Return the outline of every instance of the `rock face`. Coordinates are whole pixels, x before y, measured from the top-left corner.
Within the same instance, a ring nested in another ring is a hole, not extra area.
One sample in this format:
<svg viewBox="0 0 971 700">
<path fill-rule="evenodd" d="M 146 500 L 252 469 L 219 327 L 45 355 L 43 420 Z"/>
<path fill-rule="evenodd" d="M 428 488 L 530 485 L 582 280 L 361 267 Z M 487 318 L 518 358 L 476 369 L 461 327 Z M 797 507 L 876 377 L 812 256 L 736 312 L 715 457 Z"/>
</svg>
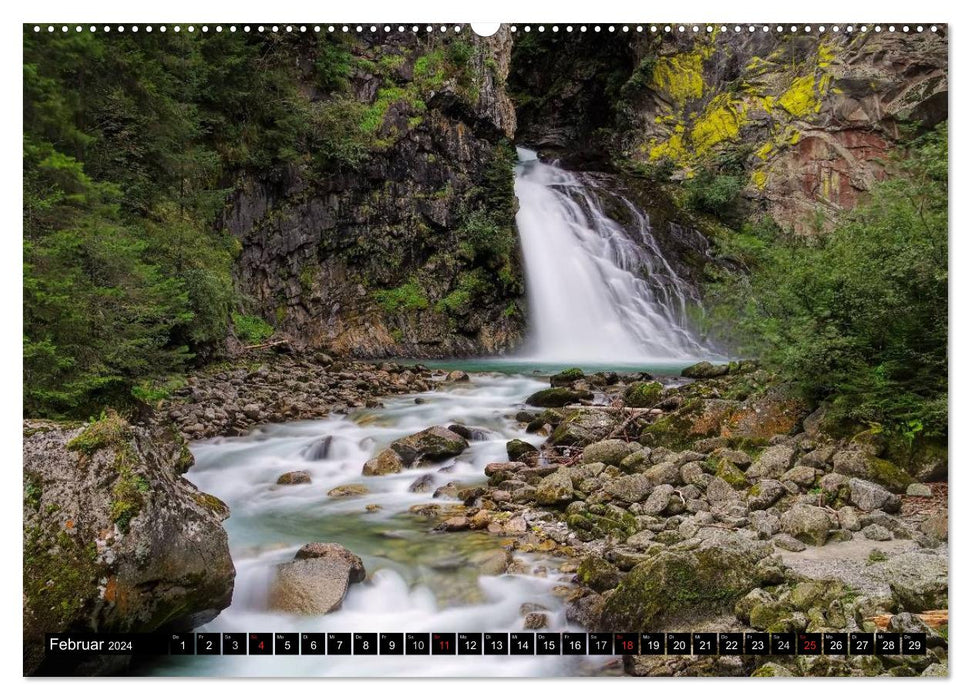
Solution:
<svg viewBox="0 0 971 700">
<path fill-rule="evenodd" d="M 44 421 L 24 421 L 24 673 L 53 671 L 42 665 L 44 633 L 61 631 L 144 632 L 160 630 L 187 631 L 210 620 L 231 602 L 235 573 L 221 521 L 228 517 L 228 508 L 219 499 L 201 492 L 181 476 L 193 460 L 176 430 L 161 423 L 130 424 L 113 413 L 85 427 L 69 427 Z M 113 670 L 95 665 L 86 672 L 95 673 Z"/>
<path fill-rule="evenodd" d="M 512 37 L 505 27 L 492 37 L 480 38 L 467 29 L 457 36 L 425 37 L 410 32 L 373 35 L 361 33 L 335 50 L 346 50 L 349 69 L 343 86 L 320 86 L 315 75 L 313 49 L 299 51 L 291 58 L 318 124 L 322 147 L 310 148 L 297 163 L 243 181 L 234 193 L 223 225 L 242 246 L 233 271 L 239 291 L 254 301 L 255 310 L 298 347 L 331 348 L 335 353 L 371 357 L 450 357 L 501 352 L 520 339 L 524 326 L 522 297 L 524 290 L 514 219 L 516 208 L 513 186 L 515 111 L 505 91 Z M 314 159 L 324 160 L 323 174 L 314 171 Z"/>
<path fill-rule="evenodd" d="M 947 118 L 947 71 L 948 41 L 946 27 L 935 32 L 911 33 L 700 32 L 626 36 L 523 36 L 515 41 L 511 81 L 514 91 L 532 96 L 518 108 L 519 136 L 553 155 L 570 156 L 580 165 L 628 159 L 641 163 L 648 172 L 668 168 L 676 180 L 735 153 L 743 166 L 746 198 L 784 228 L 809 235 L 830 224 L 840 212 L 853 207 L 874 183 L 886 176 L 886 155 L 901 136 L 901 125 L 910 122 L 928 128 Z M 608 94 L 615 89 L 624 99 L 590 106 L 590 94 Z"/>
<path fill-rule="evenodd" d="M 328 613 L 339 608 L 345 596 L 349 585 L 363 581 L 366 575 L 364 565 L 358 557 L 342 546 L 331 543 L 311 543 L 299 549 L 293 561 L 278 566 L 275 580 L 270 590 L 269 605 L 273 609 L 291 613 L 310 615 L 319 615 Z"/>
</svg>

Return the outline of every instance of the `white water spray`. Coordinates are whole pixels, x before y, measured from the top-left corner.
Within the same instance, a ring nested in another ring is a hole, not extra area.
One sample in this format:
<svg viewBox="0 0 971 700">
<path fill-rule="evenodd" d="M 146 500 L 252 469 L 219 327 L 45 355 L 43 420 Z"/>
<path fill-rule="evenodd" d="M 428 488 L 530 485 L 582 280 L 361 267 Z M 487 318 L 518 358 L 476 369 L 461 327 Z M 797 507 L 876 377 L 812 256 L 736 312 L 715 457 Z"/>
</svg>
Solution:
<svg viewBox="0 0 971 700">
<path fill-rule="evenodd" d="M 635 362 L 695 359 L 717 355 L 691 333 L 687 315 L 689 307 L 698 303 L 694 290 L 668 263 L 655 240 L 647 217 L 627 200 L 617 196 L 618 203 L 630 210 L 631 232 L 606 215 L 594 189 L 577 175 L 539 161 L 535 152 L 520 148 L 514 186 L 520 207 L 516 218 L 525 261 L 530 314 L 528 356 L 547 362 L 584 363 Z"/>
</svg>

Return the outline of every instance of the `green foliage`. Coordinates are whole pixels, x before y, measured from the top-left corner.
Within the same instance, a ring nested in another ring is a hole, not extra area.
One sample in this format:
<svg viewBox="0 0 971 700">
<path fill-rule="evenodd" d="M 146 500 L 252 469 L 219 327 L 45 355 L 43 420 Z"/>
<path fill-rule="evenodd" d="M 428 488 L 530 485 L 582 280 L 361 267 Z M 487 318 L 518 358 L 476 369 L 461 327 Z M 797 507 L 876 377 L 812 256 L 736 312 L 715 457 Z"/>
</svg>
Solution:
<svg viewBox="0 0 971 700">
<path fill-rule="evenodd" d="M 67 449 L 90 457 L 98 450 L 109 447 L 119 450 L 131 439 L 131 430 L 127 422 L 115 412 L 109 410 L 101 415 L 98 419 L 88 424 L 80 434 L 67 443 Z"/>
<path fill-rule="evenodd" d="M 691 210 L 712 215 L 722 220 L 729 221 L 735 217 L 744 183 L 740 176 L 720 173 L 713 169 L 706 169 L 685 182 L 686 204 Z"/>
<path fill-rule="evenodd" d="M 417 311 L 427 309 L 429 305 L 429 301 L 424 290 L 419 282 L 413 278 L 401 286 L 391 289 L 374 291 L 374 298 L 387 313 L 397 313 L 403 311 Z"/>
<path fill-rule="evenodd" d="M 247 344 L 257 344 L 269 338 L 274 332 L 273 327 L 263 319 L 259 317 L 246 315 L 235 312 L 232 315 L 234 331 L 237 337 L 243 342 Z"/>
<path fill-rule="evenodd" d="M 915 141 L 895 165 L 897 176 L 875 186 L 870 201 L 846 216 L 832 234 L 806 239 L 768 241 L 750 235 L 746 248 L 751 275 L 735 274 L 722 283 L 714 296 L 720 301 L 714 316 L 722 331 L 744 352 L 760 355 L 768 364 L 797 382 L 812 399 L 832 401 L 834 419 L 879 424 L 912 440 L 920 433 L 929 437 L 947 435 L 948 234 L 947 229 L 947 130 L 942 126 Z"/>
</svg>

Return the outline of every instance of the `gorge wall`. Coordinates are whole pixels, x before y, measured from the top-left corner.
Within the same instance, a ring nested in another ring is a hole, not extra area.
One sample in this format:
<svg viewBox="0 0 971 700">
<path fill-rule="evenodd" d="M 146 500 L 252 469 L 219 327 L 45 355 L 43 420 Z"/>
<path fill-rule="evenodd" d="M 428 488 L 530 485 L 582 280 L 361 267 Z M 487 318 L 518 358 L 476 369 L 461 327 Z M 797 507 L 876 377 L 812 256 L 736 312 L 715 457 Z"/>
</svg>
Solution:
<svg viewBox="0 0 971 700">
<path fill-rule="evenodd" d="M 648 180 L 681 182 L 709 169 L 742 175 L 749 218 L 768 214 L 783 228 L 806 234 L 828 227 L 840 211 L 854 207 L 873 184 L 887 175 L 891 150 L 902 140 L 947 119 L 947 38 L 943 27 L 934 33 L 839 33 L 774 31 L 760 31 L 652 34 L 529 34 L 516 41 L 510 87 L 519 108 L 518 138 L 582 167 L 590 163 L 609 169 L 621 169 Z"/>
<path fill-rule="evenodd" d="M 345 43 L 317 43 L 297 50 L 306 109 L 315 116 L 316 141 L 276 178 L 246 177 L 237 188 L 223 224 L 242 244 L 235 268 L 236 285 L 260 315 L 297 344 L 363 356 L 436 357 L 496 353 L 516 343 L 524 329 L 523 280 L 514 221 L 516 209 L 512 179 L 515 114 L 504 87 L 512 47 L 509 31 L 481 39 L 466 29 L 458 36 L 389 35 L 375 41 L 364 35 Z M 343 79 L 327 84 L 314 69 L 326 51 L 342 51 L 347 61 Z"/>
<path fill-rule="evenodd" d="M 588 171 L 649 214 L 656 238 L 687 280 L 700 282 L 711 259 L 712 239 L 730 235 L 746 223 L 768 218 L 784 230 L 807 235 L 827 229 L 893 169 L 892 152 L 899 143 L 947 118 L 947 39 L 943 29 L 934 34 L 742 32 L 684 33 L 512 33 L 505 27 L 492 37 L 480 38 L 467 29 L 456 35 L 361 35 L 345 41 L 331 37 L 289 48 L 300 80 L 301 110 L 311 115 L 313 136 L 279 172 L 250 174 L 237 180 L 223 225 L 241 244 L 234 271 L 237 289 L 255 312 L 296 345 L 361 356 L 447 357 L 503 353 L 521 342 L 526 324 L 525 284 L 514 220 L 517 204 L 512 189 L 513 143 L 531 147 L 573 169 Z M 687 190 L 724 174 L 738 182 L 740 205 L 732 211 L 691 207 Z M 345 64 L 338 80 L 318 70 L 337 51 Z"/>
</svg>

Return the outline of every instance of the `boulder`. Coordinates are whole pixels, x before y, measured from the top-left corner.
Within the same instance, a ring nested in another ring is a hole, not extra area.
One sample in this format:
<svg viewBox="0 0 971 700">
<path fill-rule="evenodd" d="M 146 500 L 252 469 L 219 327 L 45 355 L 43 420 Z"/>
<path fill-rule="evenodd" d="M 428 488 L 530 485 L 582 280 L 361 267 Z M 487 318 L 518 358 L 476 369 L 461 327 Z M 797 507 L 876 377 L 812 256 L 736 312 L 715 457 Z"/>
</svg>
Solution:
<svg viewBox="0 0 971 700">
<path fill-rule="evenodd" d="M 887 512 L 896 512 L 900 506 L 900 498 L 878 484 L 857 478 L 853 478 L 848 481 L 849 501 L 863 511 L 883 510 Z"/>
<path fill-rule="evenodd" d="M 511 461 L 509 462 L 496 462 L 487 464 L 484 470 L 485 475 L 490 477 L 497 474 L 502 474 L 504 479 L 515 473 L 528 467 L 524 462 Z"/>
<path fill-rule="evenodd" d="M 360 557 L 338 543 L 329 543 L 315 542 L 303 545 L 294 556 L 294 560 L 325 558 L 340 560 L 349 567 L 348 579 L 350 583 L 359 583 L 364 581 L 366 577 L 366 570 Z"/>
<path fill-rule="evenodd" d="M 559 423 L 548 441 L 555 446 L 584 446 L 605 438 L 614 428 L 617 424 L 616 418 L 607 412 L 595 409 L 578 409 L 568 413 Z"/>
<path fill-rule="evenodd" d="M 556 408 L 565 406 L 576 403 L 582 400 L 588 400 L 593 398 L 593 394 L 590 391 L 573 389 L 566 387 L 553 387 L 553 388 L 541 390 L 531 395 L 526 399 L 525 403 L 532 406 L 547 408 Z"/>
<path fill-rule="evenodd" d="M 797 465 L 786 472 L 781 476 L 781 481 L 785 481 L 792 482 L 804 488 L 812 487 L 816 479 L 816 469 L 807 465 Z"/>
<path fill-rule="evenodd" d="M 604 491 L 615 499 L 628 503 L 636 503 L 642 500 L 650 493 L 652 486 L 646 477 L 641 474 L 633 474 L 619 477 L 612 479 L 605 484 Z"/>
<path fill-rule="evenodd" d="M 906 496 L 928 498 L 933 496 L 933 493 L 929 486 L 925 484 L 916 482 L 909 485 L 906 490 Z"/>
<path fill-rule="evenodd" d="M 660 399 L 663 392 L 663 386 L 657 382 L 634 382 L 627 386 L 624 392 L 623 399 L 626 406 L 637 408 L 649 408 L 655 406 Z"/>
<path fill-rule="evenodd" d="M 875 523 L 865 526 L 861 531 L 861 534 L 869 540 L 878 541 L 887 541 L 893 539 L 893 533 L 885 527 Z"/>
<path fill-rule="evenodd" d="M 750 481 L 765 478 L 778 479 L 792 467 L 795 451 L 790 445 L 775 445 L 765 449 L 748 469 L 745 474 Z"/>
<path fill-rule="evenodd" d="M 459 382 L 469 382 L 470 378 L 468 374 L 461 370 L 453 370 L 448 373 L 445 378 L 446 382 L 458 383 Z"/>
<path fill-rule="evenodd" d="M 390 449 L 397 453 L 401 458 L 403 466 L 407 468 L 417 466 L 422 463 L 430 463 L 439 462 L 458 455 L 468 447 L 468 443 L 466 439 L 452 431 L 440 426 L 434 426 L 395 441 L 390 445 Z"/>
<path fill-rule="evenodd" d="M 397 473 L 401 472 L 405 465 L 403 460 L 397 452 L 387 447 L 365 463 L 362 470 L 362 474 L 366 476 L 376 476 Z"/>
<path fill-rule="evenodd" d="M 761 584 L 758 562 L 771 553 L 771 547 L 733 532 L 717 530 L 692 549 L 668 548 L 633 568 L 616 589 L 606 597 L 601 622 L 601 629 L 640 630 L 663 629 L 667 623 L 674 629 L 684 624 L 687 630 L 691 619 L 731 611 L 736 601 L 749 591 Z"/>
<path fill-rule="evenodd" d="M 435 481 L 435 477 L 431 474 L 423 474 L 409 485 L 408 490 L 411 493 L 427 493 L 433 489 Z"/>
<path fill-rule="evenodd" d="M 302 470 L 283 473 L 275 482 L 279 485 L 288 485 L 307 484 L 311 483 L 311 477 L 308 471 Z"/>
<path fill-rule="evenodd" d="M 232 600 L 235 572 L 222 522 L 229 514 L 228 506 L 217 498 L 202 492 L 181 476 L 194 461 L 184 441 L 172 426 L 149 415 L 139 424 L 130 424 L 112 411 L 99 420 L 82 427 L 46 421 L 23 421 L 23 673 L 69 673 L 74 658 L 55 668 L 45 668 L 44 634 L 54 632 L 118 632 L 189 631 L 213 619 Z M 86 673 L 116 673 L 126 661 L 125 657 L 102 656 L 86 660 Z"/>
<path fill-rule="evenodd" d="M 573 500 L 573 484 L 568 471 L 562 468 L 540 480 L 536 487 L 535 498 L 536 502 L 541 505 L 555 505 L 569 502 Z"/>
<path fill-rule="evenodd" d="M 584 379 L 585 375 L 581 368 L 570 368 L 553 375 L 550 378 L 550 383 L 552 387 L 567 387 L 571 385 L 575 382 Z"/>
<path fill-rule="evenodd" d="M 821 546 L 825 544 L 830 530 L 834 528 L 829 512 L 823 508 L 804 504 L 797 504 L 781 515 L 780 522 L 782 531 L 809 545 Z"/>
<path fill-rule="evenodd" d="M 706 492 L 706 497 L 712 504 L 729 501 L 740 500 L 740 495 L 723 479 L 719 477 L 714 477 L 708 485 Z"/>
<path fill-rule="evenodd" d="M 675 490 L 672 485 L 662 484 L 653 489 L 648 497 L 643 504 L 641 510 L 646 515 L 659 515 L 667 509 Z"/>
<path fill-rule="evenodd" d="M 833 456 L 833 464 L 834 472 L 851 477 L 855 477 L 876 483 L 895 493 L 903 493 L 914 480 L 911 476 L 891 462 L 874 456 L 870 447 L 866 445 L 854 445 L 849 448 L 837 451 Z"/>
<path fill-rule="evenodd" d="M 639 451 L 642 447 L 637 443 L 631 443 L 618 439 L 608 439 L 587 445 L 583 450 L 581 461 L 584 464 L 600 462 L 608 465 L 619 466 L 624 459 L 633 453 Z"/>
<path fill-rule="evenodd" d="M 755 510 L 765 510 L 775 503 L 787 493 L 785 486 L 780 481 L 769 479 L 762 479 L 749 490 L 748 497 L 748 501 L 750 509 Z"/>
<path fill-rule="evenodd" d="M 715 365 L 707 361 L 703 361 L 682 369 L 681 376 L 688 378 L 701 379 L 706 379 L 719 377 L 728 375 L 730 370 L 729 365 L 725 364 Z"/>
<path fill-rule="evenodd" d="M 652 467 L 643 472 L 643 476 L 651 487 L 654 487 L 663 484 L 678 485 L 682 483 L 681 475 L 681 471 L 675 463 L 671 462 L 663 462 Z"/>
<path fill-rule="evenodd" d="M 366 573 L 361 559 L 338 544 L 326 543 L 312 543 L 301 548 L 293 561 L 279 565 L 269 593 L 269 608 L 283 612 L 307 615 L 323 615 L 339 608 L 350 584 L 363 581 Z"/>
<path fill-rule="evenodd" d="M 579 583 L 598 592 L 603 592 L 617 586 L 621 579 L 620 573 L 617 567 L 599 556 L 591 555 L 585 557 L 580 563 L 577 570 L 577 579 Z"/>
<path fill-rule="evenodd" d="M 885 582 L 889 585 L 893 596 L 904 611 L 917 613 L 927 610 L 948 608 L 948 561 L 945 555 L 923 551 L 914 551 L 897 555 L 884 562 L 868 566 L 868 575 Z"/>
<path fill-rule="evenodd" d="M 347 484 L 338 486 L 328 491 L 327 496 L 334 498 L 340 498 L 355 497 L 365 495 L 369 493 L 369 489 L 365 486 L 361 484 Z"/>
<path fill-rule="evenodd" d="M 524 456 L 539 452 L 538 449 L 533 445 L 525 441 L 518 439 L 514 439 L 506 442 L 506 449 L 510 462 L 520 462 Z"/>
</svg>

